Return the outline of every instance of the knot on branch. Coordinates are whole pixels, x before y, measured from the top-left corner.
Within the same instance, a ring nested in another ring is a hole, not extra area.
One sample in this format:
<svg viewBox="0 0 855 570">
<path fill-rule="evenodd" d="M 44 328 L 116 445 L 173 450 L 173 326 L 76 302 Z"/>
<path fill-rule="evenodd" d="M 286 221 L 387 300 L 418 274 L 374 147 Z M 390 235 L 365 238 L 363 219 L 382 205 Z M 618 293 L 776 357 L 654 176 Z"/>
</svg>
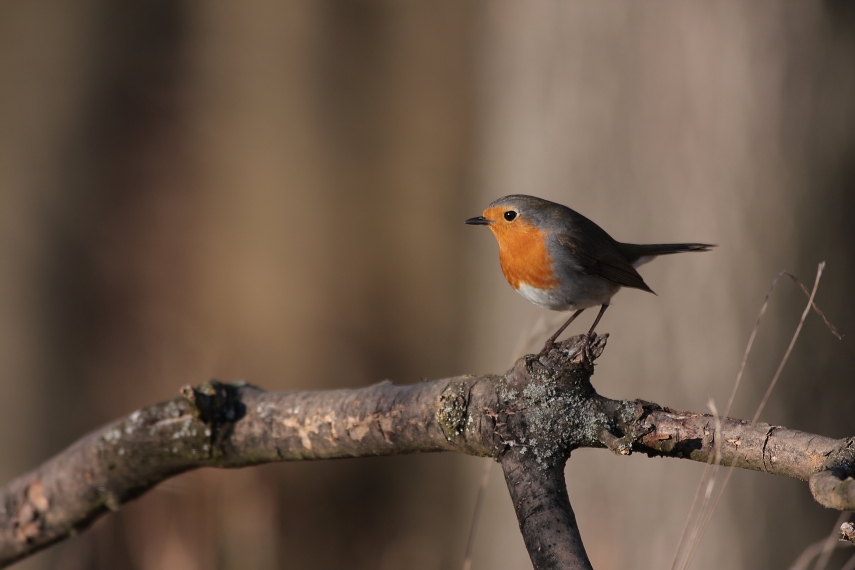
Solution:
<svg viewBox="0 0 855 570">
<path fill-rule="evenodd" d="M 630 401 L 601 399 L 601 405 L 607 417 L 611 418 L 610 422 L 603 426 L 599 439 L 603 445 L 618 455 L 631 455 L 633 451 L 640 448 L 650 454 L 649 446 L 643 445 L 643 438 L 654 432 L 656 428 L 652 413 L 663 409 L 655 404 L 641 400 Z M 661 443 L 663 448 L 673 452 L 677 446 L 671 439 L 669 435 L 664 435 L 665 442 L 660 440 L 656 443 Z M 696 448 L 695 442 L 690 442 L 687 447 Z"/>
<path fill-rule="evenodd" d="M 248 385 L 243 382 L 237 382 L 226 384 L 213 379 L 197 387 L 185 386 L 181 389 L 181 393 L 192 406 L 191 412 L 202 421 L 210 427 L 211 452 L 215 453 L 224 437 L 229 432 L 232 425 L 246 415 L 246 407 L 240 398 L 239 388 Z"/>
<path fill-rule="evenodd" d="M 602 400 L 600 403 L 604 412 L 611 420 L 600 428 L 599 439 L 602 444 L 618 455 L 632 455 L 633 448 L 640 439 L 656 428 L 644 420 L 652 410 L 659 407 L 653 404 L 639 400 L 632 401 L 622 400 Z"/>
<path fill-rule="evenodd" d="M 849 438 L 836 450 L 830 453 L 827 459 L 820 469 L 810 477 L 809 482 L 810 489 L 815 499 L 824 506 L 835 509 L 855 511 L 855 469 L 855 438 Z"/>
<path fill-rule="evenodd" d="M 448 441 L 453 441 L 462 436 L 466 426 L 467 418 L 471 421 L 471 416 L 467 415 L 470 396 L 471 385 L 463 380 L 451 380 L 441 394 L 437 408 L 436 416 L 445 436 Z"/>
<path fill-rule="evenodd" d="M 181 389 L 181 394 L 192 404 L 197 416 L 204 422 L 210 424 L 220 424 L 240 420 L 246 413 L 246 406 L 240 401 L 238 389 L 244 383 L 237 383 L 225 384 L 217 380 L 213 379 L 197 387 L 185 386 Z"/>
</svg>

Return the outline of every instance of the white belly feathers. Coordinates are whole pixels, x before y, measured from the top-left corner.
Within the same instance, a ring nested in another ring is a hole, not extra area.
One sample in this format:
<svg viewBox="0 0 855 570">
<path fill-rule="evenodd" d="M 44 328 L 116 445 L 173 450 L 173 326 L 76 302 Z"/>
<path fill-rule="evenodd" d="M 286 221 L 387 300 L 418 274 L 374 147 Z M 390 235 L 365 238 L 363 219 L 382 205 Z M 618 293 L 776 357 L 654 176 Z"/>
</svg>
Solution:
<svg viewBox="0 0 855 570">
<path fill-rule="evenodd" d="M 535 287 L 522 282 L 517 290 L 524 298 L 537 305 L 551 310 L 562 311 L 584 309 L 608 303 L 614 294 L 620 289 L 619 285 L 596 276 L 577 273 L 571 277 L 563 279 L 557 287 L 547 289 Z"/>
<path fill-rule="evenodd" d="M 547 289 L 540 289 L 521 282 L 517 291 L 525 298 L 536 305 L 553 310 L 569 310 L 575 307 L 566 303 L 561 297 L 557 288 Z"/>
</svg>

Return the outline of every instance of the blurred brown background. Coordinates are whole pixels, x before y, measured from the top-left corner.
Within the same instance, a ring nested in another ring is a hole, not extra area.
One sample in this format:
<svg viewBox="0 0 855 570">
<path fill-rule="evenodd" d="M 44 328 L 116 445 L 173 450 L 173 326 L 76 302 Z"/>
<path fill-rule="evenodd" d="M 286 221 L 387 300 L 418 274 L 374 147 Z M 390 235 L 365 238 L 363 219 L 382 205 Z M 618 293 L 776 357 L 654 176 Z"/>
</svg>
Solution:
<svg viewBox="0 0 855 570">
<path fill-rule="evenodd" d="M 838 343 L 812 315 L 762 420 L 836 437 L 854 435 L 855 303 L 855 10 L 850 2 L 681 3 L 677 2 L 198 2 L 174 0 L 64 3 L 38 0 L 5 0 L 0 8 L 0 481 L 34 467 L 93 427 L 209 378 L 242 379 L 274 391 L 364 386 L 388 377 L 398 382 L 507 369 L 522 330 L 545 315 L 513 292 L 501 277 L 492 236 L 461 223 L 501 194 L 528 193 L 563 202 L 586 214 L 623 242 L 706 241 L 721 244 L 713 253 L 664 259 L 641 270 L 659 296 L 621 292 L 599 329 L 613 334 L 594 381 L 602 393 L 704 412 L 710 396 L 723 408 L 761 301 L 774 274 L 786 267 L 811 283 L 817 262 L 829 262 L 817 301 L 848 338 Z M 200 471 L 170 481 L 88 531 L 17 566 L 23 569 L 459 569 L 484 459 L 436 455 L 266 466 L 234 472 Z M 595 568 L 668 569 L 703 466 L 582 450 L 567 465 L 570 494 Z M 692 568 L 785 569 L 807 545 L 827 534 L 838 515 L 815 504 L 803 483 L 752 473 L 736 473 Z M 785 282 L 772 304 L 733 414 L 750 417 L 792 333 L 805 299 Z M 472 568 L 530 568 L 498 468 L 493 472 Z"/>
</svg>

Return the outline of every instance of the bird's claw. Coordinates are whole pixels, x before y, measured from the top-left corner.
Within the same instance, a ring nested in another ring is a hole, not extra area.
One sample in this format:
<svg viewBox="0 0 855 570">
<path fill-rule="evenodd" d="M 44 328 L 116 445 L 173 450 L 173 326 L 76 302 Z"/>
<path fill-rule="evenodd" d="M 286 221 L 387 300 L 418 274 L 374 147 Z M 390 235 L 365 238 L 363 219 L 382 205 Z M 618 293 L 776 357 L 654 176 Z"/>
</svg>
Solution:
<svg viewBox="0 0 855 570">
<path fill-rule="evenodd" d="M 555 344 L 552 338 L 549 339 L 548 338 L 542 349 L 538 354 L 538 357 L 543 357 L 555 347 Z"/>
<path fill-rule="evenodd" d="M 580 348 L 580 353 L 581 357 L 580 362 L 587 367 L 593 366 L 594 357 L 591 350 L 592 342 L 596 336 L 596 332 L 592 332 L 586 335 Z"/>
<path fill-rule="evenodd" d="M 588 367 L 592 366 L 595 359 L 592 349 L 593 342 L 597 335 L 596 333 L 589 333 L 584 339 L 576 354 L 580 357 L 580 363 Z M 546 355 L 557 346 L 552 339 L 548 339 L 537 356 L 539 358 Z"/>
</svg>

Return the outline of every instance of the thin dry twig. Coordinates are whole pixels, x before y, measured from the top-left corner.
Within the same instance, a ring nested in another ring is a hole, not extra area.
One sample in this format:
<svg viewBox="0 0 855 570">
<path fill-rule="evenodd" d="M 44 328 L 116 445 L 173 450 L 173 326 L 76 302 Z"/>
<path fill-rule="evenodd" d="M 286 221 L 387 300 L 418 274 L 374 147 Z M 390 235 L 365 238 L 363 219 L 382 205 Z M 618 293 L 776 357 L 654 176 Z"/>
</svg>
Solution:
<svg viewBox="0 0 855 570">
<path fill-rule="evenodd" d="M 811 563 L 821 555 L 826 545 L 827 539 L 823 538 L 812 543 L 806 547 L 787 570 L 808 570 Z"/>
<path fill-rule="evenodd" d="M 802 314 L 785 353 L 750 424 L 753 428 L 756 423 L 770 396 L 787 362 L 809 312 L 811 308 L 815 307 L 814 300 L 826 262 L 821 262 L 818 266 L 813 289 L 810 294 L 808 303 Z M 697 536 L 696 543 L 692 548 L 686 566 L 689 564 L 705 531 L 720 500 L 733 472 L 732 466 L 727 472 L 720 488 L 706 516 L 702 521 L 700 530 Z M 791 276 L 797 283 L 801 282 L 790 274 L 785 272 L 786 275 Z"/>
<path fill-rule="evenodd" d="M 817 557 L 824 547 L 827 539 L 821 539 L 807 546 L 788 569 L 789 570 L 807 570 L 811 562 Z"/>
<path fill-rule="evenodd" d="M 474 550 L 475 539 L 483 507 L 483 503 L 492 469 L 493 461 L 491 458 L 484 461 L 484 467 L 475 504 L 463 566 L 463 570 L 471 570 Z"/>
<path fill-rule="evenodd" d="M 848 521 L 852 513 L 849 511 L 842 511 L 839 515 L 837 520 L 833 526 L 829 536 L 826 538 L 816 564 L 813 570 L 825 570 L 833 552 L 841 544 L 839 540 L 839 530 L 842 524 Z"/>
<path fill-rule="evenodd" d="M 687 537 L 695 535 L 700 521 L 703 517 L 703 512 L 699 513 L 696 519 L 696 511 L 703 489 L 707 485 L 712 472 L 712 457 L 705 467 L 695 493 L 692 504 L 677 547 L 672 563 L 671 570 L 675 570 L 684 566 L 678 564 L 687 546 Z M 749 356 L 752 350 L 755 339 L 770 302 L 771 296 L 776 288 L 779 281 L 787 272 L 782 270 L 773 279 L 762 304 L 748 340 L 735 381 L 724 412 L 724 417 L 728 417 L 742 380 Z M 688 560 L 684 560 L 687 565 Z"/>
<path fill-rule="evenodd" d="M 755 425 L 771 394 L 787 362 L 807 316 L 811 309 L 815 310 L 821 317 L 829 329 L 838 339 L 842 339 L 836 328 L 830 323 L 814 301 L 819 282 L 825 266 L 825 262 L 821 262 L 818 267 L 813 290 L 809 293 L 803 283 L 792 274 L 786 271 L 779 272 L 773 280 L 759 313 L 746 347 L 734 387 L 731 393 L 724 416 L 729 414 L 743 375 L 759 326 L 768 307 L 771 296 L 782 276 L 787 276 L 801 288 L 809 297 L 807 306 L 804 310 L 788 347 L 751 422 L 751 427 Z M 701 529 L 697 532 L 684 532 L 684 536 L 692 536 L 694 541 L 689 550 L 689 554 L 681 568 L 687 568 L 714 513 L 732 474 L 733 470 L 732 466 L 728 470 L 716 495 L 707 512 L 701 512 L 696 520 L 691 523 L 686 522 Z M 698 488 L 698 493 L 706 484 L 710 467 L 708 466 L 705 470 Z M 681 540 L 675 561 L 684 547 Z M 690 520 L 694 512 L 690 511 Z"/>
<path fill-rule="evenodd" d="M 708 480 L 714 457 L 712 455 L 706 464 L 700 481 L 695 493 L 686 523 L 685 523 L 672 561 L 671 570 L 676 570 L 683 567 L 681 563 L 684 559 L 683 554 L 687 544 L 687 536 L 693 535 L 697 526 L 694 522 L 696 509 L 698 509 L 698 504 L 701 499 L 703 487 Z"/>
<path fill-rule="evenodd" d="M 789 358 L 809 312 L 814 305 L 814 300 L 823 271 L 825 266 L 825 262 L 821 262 L 818 267 L 813 290 L 811 291 L 808 303 L 801 316 L 799 322 L 782 359 L 752 419 L 752 426 L 756 423 L 780 377 L 781 374 Z M 836 330 L 832 328 L 832 332 L 836 334 Z"/>
<path fill-rule="evenodd" d="M 832 334 L 838 338 L 838 340 L 843 340 L 844 335 L 840 334 L 834 325 L 828 320 L 824 314 L 815 303 L 812 303 L 812 307 L 815 311 L 823 320 L 825 324 Z M 810 293 L 806 286 L 794 275 L 785 271 L 781 272 L 788 277 L 802 289 L 806 296 L 810 297 Z"/>
<path fill-rule="evenodd" d="M 814 542 L 807 546 L 787 570 L 807 570 L 811 562 L 816 558 L 817 562 L 813 570 L 824 570 L 826 567 L 834 550 L 842 544 L 838 539 L 839 529 L 842 523 L 849 518 L 851 512 L 844 511 L 840 513 L 837 521 L 832 528 L 832 532 L 828 537 Z"/>
<path fill-rule="evenodd" d="M 701 496 L 703 496 L 698 512 L 698 518 L 702 517 L 705 512 L 715 485 L 716 477 L 714 468 L 721 463 L 721 417 L 718 413 L 714 400 L 710 398 L 708 402 L 708 406 L 714 418 L 715 427 L 714 440 L 714 450 L 706 464 L 700 483 L 697 488 L 687 522 L 684 526 L 672 564 L 672 570 L 676 568 L 683 570 L 688 566 L 691 558 L 691 551 L 684 556 L 684 550 L 686 546 L 695 544 L 695 536 L 699 528 L 697 524 L 690 524 Z"/>
<path fill-rule="evenodd" d="M 847 562 L 842 566 L 840 570 L 855 570 L 855 555 L 854 553 Z"/>
<path fill-rule="evenodd" d="M 839 531 L 840 535 L 840 541 L 843 542 L 847 541 L 850 543 L 855 544 L 855 524 L 849 522 L 845 522 L 840 525 Z M 855 554 L 852 555 L 846 563 L 842 566 L 840 570 L 855 570 Z"/>
</svg>

